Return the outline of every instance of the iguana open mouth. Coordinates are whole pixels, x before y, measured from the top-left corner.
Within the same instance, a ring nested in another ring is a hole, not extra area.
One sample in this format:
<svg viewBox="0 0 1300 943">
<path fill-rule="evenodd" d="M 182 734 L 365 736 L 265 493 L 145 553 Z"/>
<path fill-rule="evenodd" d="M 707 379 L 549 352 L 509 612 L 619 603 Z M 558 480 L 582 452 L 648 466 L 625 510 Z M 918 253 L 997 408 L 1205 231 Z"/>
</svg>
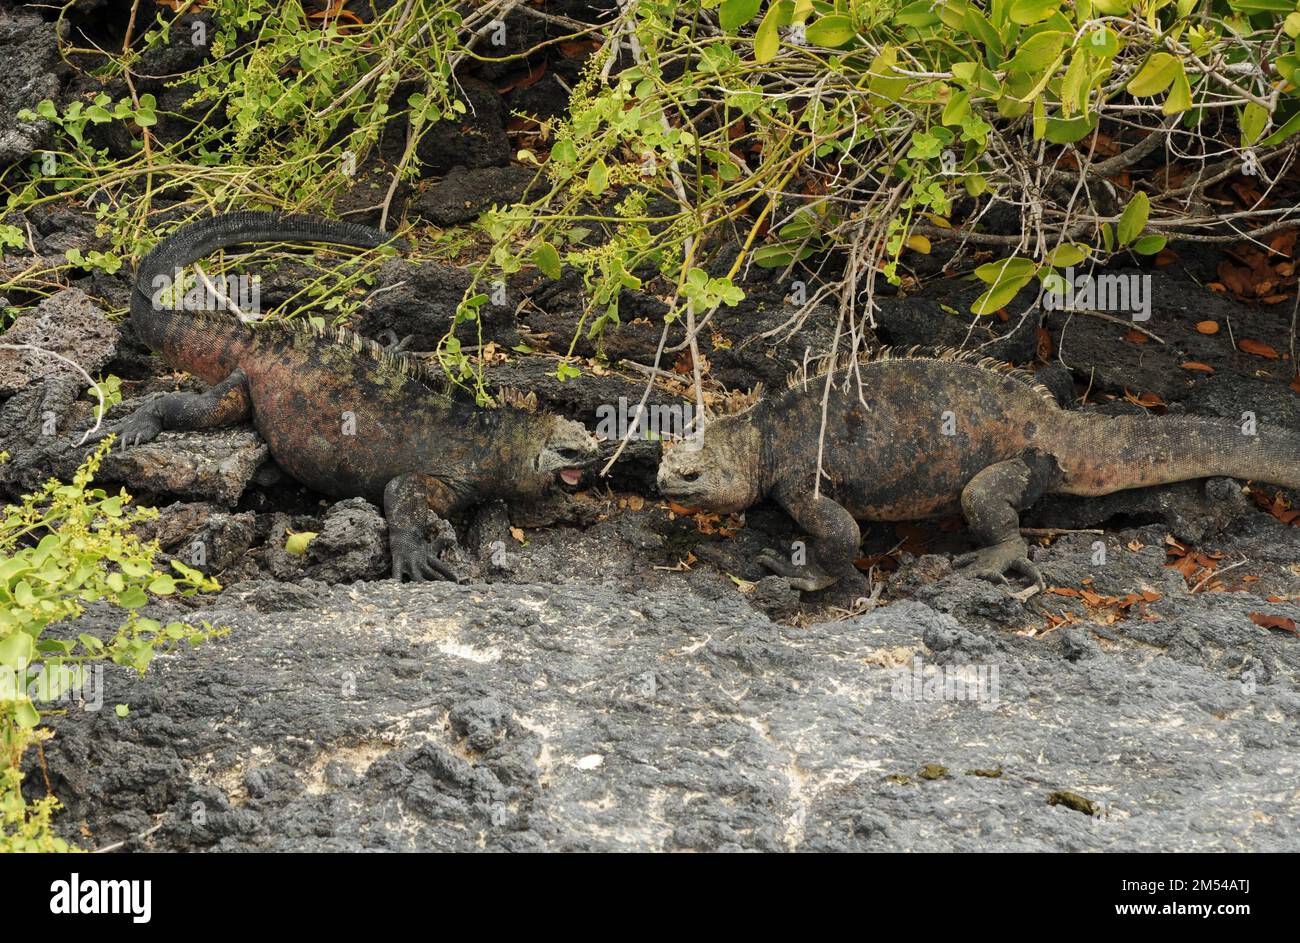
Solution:
<svg viewBox="0 0 1300 943">
<path fill-rule="evenodd" d="M 564 484 L 575 488 L 581 481 L 583 473 L 582 468 L 565 468 L 558 471 L 559 477 Z"/>
</svg>

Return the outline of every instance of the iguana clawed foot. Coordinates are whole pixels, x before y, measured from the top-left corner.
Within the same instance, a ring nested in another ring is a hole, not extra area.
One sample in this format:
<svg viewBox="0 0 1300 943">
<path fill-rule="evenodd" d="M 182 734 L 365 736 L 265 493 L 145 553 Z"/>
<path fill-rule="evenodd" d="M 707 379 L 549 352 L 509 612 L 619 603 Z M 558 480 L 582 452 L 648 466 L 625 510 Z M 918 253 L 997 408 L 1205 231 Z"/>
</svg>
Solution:
<svg viewBox="0 0 1300 943">
<path fill-rule="evenodd" d="M 764 567 L 787 580 L 792 588 L 803 591 L 815 591 L 823 589 L 837 582 L 838 577 L 826 573 L 814 564 L 795 565 L 773 549 L 765 549 L 758 554 L 757 561 Z"/>
<path fill-rule="evenodd" d="M 1028 578 L 1037 589 L 1043 589 L 1046 584 L 1038 568 L 1027 557 L 1028 546 L 1022 538 L 1016 537 L 959 556 L 953 560 L 954 569 L 962 571 L 963 575 L 996 583 L 1008 584 L 1006 574 L 1014 573 Z"/>
<path fill-rule="evenodd" d="M 106 425 L 86 439 L 91 444 L 97 443 L 110 434 L 116 434 L 120 451 L 124 452 L 127 448 L 144 444 L 154 440 L 163 429 L 163 422 L 158 410 L 147 404 L 124 418 Z"/>
<path fill-rule="evenodd" d="M 465 579 L 439 558 L 439 554 L 450 545 L 450 540 L 438 539 L 431 543 L 420 540 L 399 541 L 392 543 L 390 547 L 392 560 L 391 577 L 400 582 L 407 578 L 414 582 L 422 581 L 443 580 L 459 583 Z"/>
</svg>

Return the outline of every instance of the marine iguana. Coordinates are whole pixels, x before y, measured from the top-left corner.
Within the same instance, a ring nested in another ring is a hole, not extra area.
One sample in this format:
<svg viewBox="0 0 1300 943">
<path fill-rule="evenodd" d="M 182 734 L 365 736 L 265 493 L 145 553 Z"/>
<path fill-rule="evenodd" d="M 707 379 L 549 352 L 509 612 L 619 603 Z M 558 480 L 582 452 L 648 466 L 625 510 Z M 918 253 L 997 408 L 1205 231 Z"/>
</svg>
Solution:
<svg viewBox="0 0 1300 943">
<path fill-rule="evenodd" d="M 172 393 L 153 400 L 99 435 L 118 431 L 124 447 L 153 440 L 162 430 L 214 428 L 251 419 L 278 465 L 303 484 L 333 497 L 364 497 L 382 506 L 388 523 L 393 579 L 456 578 L 437 556 L 446 545 L 430 545 L 421 535 L 420 508 L 426 506 L 441 517 L 491 497 L 514 499 L 539 495 L 556 482 L 577 486 L 584 468 L 600 456 L 597 442 L 580 423 L 509 404 L 488 410 L 450 392 L 413 359 L 386 353 L 382 347 L 347 330 L 324 331 L 305 321 L 246 322 L 232 315 L 168 309 L 160 291 L 182 268 L 222 247 L 269 241 L 317 242 L 372 248 L 390 241 L 389 234 L 360 225 L 260 212 L 241 212 L 204 220 L 179 229 L 145 256 L 137 270 L 129 320 L 138 336 L 173 367 L 190 372 L 212 386 L 205 393 Z"/>
<path fill-rule="evenodd" d="M 710 421 L 702 434 L 666 449 L 656 478 L 662 494 L 681 504 L 718 512 L 735 512 L 771 496 L 811 538 L 803 565 L 768 549 L 759 561 L 799 590 L 822 590 L 850 572 L 861 541 L 858 521 L 895 521 L 938 517 L 960 510 L 983 547 L 954 561 L 970 575 L 1002 583 L 1013 572 L 1045 585 L 1019 532 L 1018 514 L 1046 493 L 1092 496 L 1190 479 L 1224 476 L 1300 488 L 1300 437 L 1283 429 L 1258 426 L 1252 436 L 1228 421 L 1182 417 L 1108 416 L 1065 410 L 1028 374 L 1001 363 L 946 349 L 928 354 L 914 348 L 905 352 L 885 350 L 856 362 L 837 362 L 827 405 L 821 489 L 814 495 L 826 363 L 778 395 L 763 399 L 743 412 Z"/>
</svg>

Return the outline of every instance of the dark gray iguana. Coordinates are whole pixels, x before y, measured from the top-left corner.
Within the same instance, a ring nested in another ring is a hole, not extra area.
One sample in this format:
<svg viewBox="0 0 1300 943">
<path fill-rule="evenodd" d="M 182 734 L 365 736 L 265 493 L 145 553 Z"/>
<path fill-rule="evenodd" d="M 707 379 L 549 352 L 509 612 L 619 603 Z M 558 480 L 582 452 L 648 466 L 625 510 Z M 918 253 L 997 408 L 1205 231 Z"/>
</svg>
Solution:
<svg viewBox="0 0 1300 943">
<path fill-rule="evenodd" d="M 213 388 L 201 394 L 172 393 L 152 401 L 115 425 L 124 447 L 150 441 L 165 429 L 207 429 L 252 419 L 277 463 L 294 478 L 322 493 L 337 497 L 364 497 L 382 505 L 388 522 L 393 578 L 455 578 L 421 533 L 420 516 L 424 505 L 441 517 L 490 497 L 514 499 L 539 495 L 556 482 L 577 486 L 584 468 L 599 457 L 598 443 L 579 422 L 509 406 L 489 410 L 436 389 L 437 380 L 425 376 L 417 361 L 385 353 L 380 346 L 348 331 L 320 331 L 304 321 L 249 323 L 230 315 L 169 309 L 159 302 L 160 291 L 182 268 L 224 246 L 267 241 L 317 242 L 376 248 L 392 238 L 383 232 L 359 225 L 268 213 L 244 212 L 211 218 L 183 228 L 159 244 L 138 266 L 130 318 L 137 335 L 172 366 L 200 377 Z"/>
<path fill-rule="evenodd" d="M 1027 374 L 993 361 L 951 351 L 923 354 L 913 350 L 905 354 L 885 350 L 856 364 L 860 385 L 851 365 L 840 363 L 828 401 L 820 495 L 814 495 L 825 371 L 742 412 L 709 422 L 700 440 L 682 442 L 665 451 L 658 474 L 659 491 L 676 502 L 717 512 L 737 512 L 768 496 L 780 504 L 811 539 L 803 565 L 768 550 L 759 561 L 802 591 L 826 588 L 851 571 L 861 541 L 857 520 L 892 521 L 938 517 L 960 510 L 983 547 L 954 561 L 972 575 L 1001 582 L 1012 571 L 1043 585 L 1019 531 L 1019 514 L 1045 493 L 1097 496 L 1121 490 L 1214 476 L 1256 480 L 1293 488 L 1300 487 L 1300 435 L 1260 425 L 1251 436 L 1229 421 L 1181 417 L 1105 416 L 1064 410 Z"/>
</svg>

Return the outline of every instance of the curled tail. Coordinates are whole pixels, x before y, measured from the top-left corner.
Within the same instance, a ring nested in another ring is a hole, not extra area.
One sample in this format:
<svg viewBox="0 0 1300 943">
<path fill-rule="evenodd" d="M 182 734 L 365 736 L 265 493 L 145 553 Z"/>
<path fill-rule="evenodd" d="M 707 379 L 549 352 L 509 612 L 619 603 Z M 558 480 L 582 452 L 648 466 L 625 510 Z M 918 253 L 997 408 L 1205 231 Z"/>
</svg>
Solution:
<svg viewBox="0 0 1300 943">
<path fill-rule="evenodd" d="M 1065 478 L 1058 490 L 1068 494 L 1099 495 L 1126 489 L 1218 476 L 1254 481 L 1300 489 L 1300 432 L 1276 425 L 1269 425 L 1247 414 L 1239 420 L 1178 417 L 1123 416 L 1115 417 L 1070 414 L 1063 447 L 1054 450 Z"/>
<path fill-rule="evenodd" d="M 176 321 L 189 319 L 192 315 L 165 308 L 157 302 L 160 285 L 169 284 L 177 271 L 221 248 L 247 243 L 276 241 L 304 243 L 314 242 L 373 248 L 391 241 L 392 235 L 363 225 L 269 212 L 245 211 L 205 219 L 181 228 L 157 245 L 138 265 L 132 301 L 132 322 L 141 339 L 154 349 L 168 355 L 171 345 L 167 336 L 177 328 Z M 248 330 L 247 326 L 230 319 L 227 329 Z"/>
</svg>

